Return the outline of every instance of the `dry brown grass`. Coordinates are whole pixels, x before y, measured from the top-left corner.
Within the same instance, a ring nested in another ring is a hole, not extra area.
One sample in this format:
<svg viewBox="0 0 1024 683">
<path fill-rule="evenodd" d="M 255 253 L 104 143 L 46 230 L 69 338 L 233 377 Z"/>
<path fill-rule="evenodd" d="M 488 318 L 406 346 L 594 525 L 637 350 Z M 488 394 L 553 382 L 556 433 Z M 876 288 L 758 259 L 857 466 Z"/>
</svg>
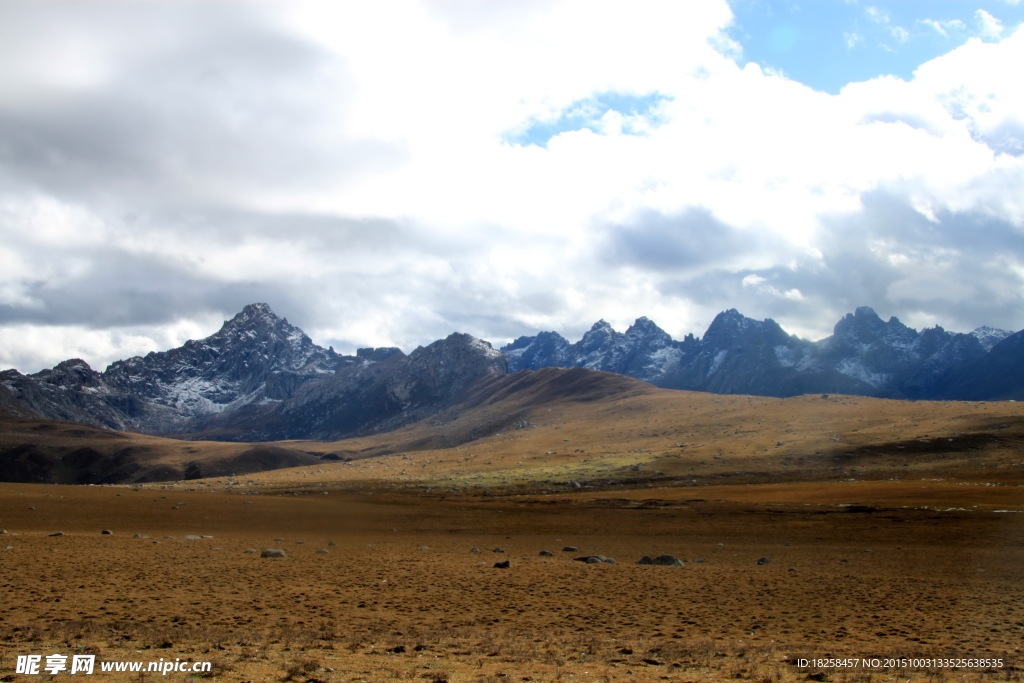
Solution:
<svg viewBox="0 0 1024 683">
<path fill-rule="evenodd" d="M 842 397 L 779 400 L 649 391 L 617 398 L 545 406 L 517 415 L 512 427 L 469 444 L 253 475 L 130 487 L 0 486 L 0 585 L 0 677 L 12 673 L 13 655 L 88 652 L 113 661 L 185 658 L 216 662 L 216 679 L 243 681 L 714 681 L 721 680 L 850 682 L 1019 680 L 1024 629 L 1024 536 L 1020 407 L 1011 403 L 904 403 Z M 999 656 L 1008 666 L 991 670 L 832 670 L 799 668 L 796 659 L 809 656 Z M 298 450 L 365 453 L 416 443 L 445 426 L 427 424 L 392 434 L 335 444 L 287 443 Z M 636 566 L 638 557 L 664 553 L 688 560 L 683 568 Z M 571 558 L 596 553 L 615 557 L 616 565 L 586 565 Z M 244 550 L 283 546 L 289 557 L 273 561 Z M 119 680 L 195 680 L 147 675 Z M 499 558 L 512 561 L 509 571 L 491 567 Z"/>
</svg>

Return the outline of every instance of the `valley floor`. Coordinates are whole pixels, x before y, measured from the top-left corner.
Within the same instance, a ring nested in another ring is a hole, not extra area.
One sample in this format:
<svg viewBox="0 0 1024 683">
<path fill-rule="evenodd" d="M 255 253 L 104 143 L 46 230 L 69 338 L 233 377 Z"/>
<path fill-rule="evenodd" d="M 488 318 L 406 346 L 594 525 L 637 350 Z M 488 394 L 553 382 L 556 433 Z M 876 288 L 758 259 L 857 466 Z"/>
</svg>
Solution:
<svg viewBox="0 0 1024 683">
<path fill-rule="evenodd" d="M 1021 680 L 1024 663 L 1024 488 L 922 482 L 780 484 L 496 495 L 386 492 L 365 484 L 301 489 L 267 485 L 226 490 L 211 486 L 84 487 L 0 484 L 0 638 L 0 681 L 30 681 L 44 677 L 15 673 L 18 655 L 95 655 L 98 662 L 211 662 L 211 674 L 95 673 L 101 681 L 193 680 L 204 675 L 226 681 L 735 681 L 946 681 Z M 641 566 L 636 560 L 665 553 L 682 558 L 684 566 Z M 857 660 L 857 667 L 801 666 L 801 659 Z M 944 659 L 1002 660 L 995 666 L 949 666 Z M 573 558 L 599 554 L 617 563 L 586 564 Z M 263 548 L 284 548 L 284 559 L 260 558 Z M 64 672 L 56 680 L 84 678 Z M 863 667 L 871 657 L 882 665 Z"/>
</svg>

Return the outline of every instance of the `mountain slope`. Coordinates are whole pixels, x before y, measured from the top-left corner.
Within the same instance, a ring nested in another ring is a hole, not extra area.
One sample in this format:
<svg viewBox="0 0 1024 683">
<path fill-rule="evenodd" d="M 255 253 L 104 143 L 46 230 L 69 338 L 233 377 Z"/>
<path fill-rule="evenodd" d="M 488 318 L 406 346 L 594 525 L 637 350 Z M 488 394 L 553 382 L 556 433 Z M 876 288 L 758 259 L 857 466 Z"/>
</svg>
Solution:
<svg viewBox="0 0 1024 683">
<path fill-rule="evenodd" d="M 467 390 L 477 381 L 493 375 L 504 375 L 508 369 L 506 357 L 486 343 L 467 335 L 457 333 L 408 354 L 395 354 L 377 363 L 355 365 L 341 369 L 334 375 L 304 386 L 289 400 L 281 403 L 265 414 L 232 421 L 228 418 L 216 425 L 219 430 L 232 433 L 235 438 L 255 441 L 306 438 L 329 440 L 390 429 L 430 416 L 462 400 Z"/>
<path fill-rule="evenodd" d="M 840 393 L 881 397 L 921 399 L 945 395 L 944 387 L 959 370 L 987 356 L 986 346 L 1008 334 L 988 327 L 969 334 L 948 333 L 939 326 L 917 332 L 893 318 L 885 322 L 869 307 L 861 307 L 838 322 L 831 336 L 814 343 L 789 335 L 773 320 L 754 321 L 733 309 L 718 314 L 701 340 L 690 335 L 677 342 L 646 318 L 640 318 L 623 335 L 601 320 L 574 345 L 555 333 L 545 332 L 533 337 L 521 337 L 503 349 L 509 356 L 512 371 L 549 366 L 594 368 L 631 375 L 662 387 L 728 394 L 745 393 L 781 397 L 812 393 Z"/>
<path fill-rule="evenodd" d="M 189 341 L 178 348 L 119 361 L 99 373 L 77 358 L 28 376 L 11 369 L 0 374 L 0 413 L 74 421 L 115 430 L 222 440 L 333 439 L 388 430 L 434 415 L 447 414 L 467 399 L 477 381 L 526 369 L 575 367 L 630 376 L 661 387 L 726 394 L 751 394 L 780 397 L 822 393 L 909 399 L 1018 398 L 1023 392 L 1021 338 L 986 327 L 969 334 L 950 333 L 937 326 L 918 332 L 893 317 L 884 322 L 871 308 L 862 307 L 838 321 L 831 336 L 814 343 L 788 334 L 773 320 L 753 320 L 732 309 L 719 313 L 701 339 L 688 335 L 678 342 L 648 318 L 640 317 L 622 334 L 602 319 L 573 344 L 554 331 L 517 339 L 499 352 L 482 340 L 458 332 L 406 355 L 396 348 L 361 349 L 352 357 L 315 345 L 303 331 L 278 316 L 265 304 L 250 304 L 206 339 Z"/>
</svg>

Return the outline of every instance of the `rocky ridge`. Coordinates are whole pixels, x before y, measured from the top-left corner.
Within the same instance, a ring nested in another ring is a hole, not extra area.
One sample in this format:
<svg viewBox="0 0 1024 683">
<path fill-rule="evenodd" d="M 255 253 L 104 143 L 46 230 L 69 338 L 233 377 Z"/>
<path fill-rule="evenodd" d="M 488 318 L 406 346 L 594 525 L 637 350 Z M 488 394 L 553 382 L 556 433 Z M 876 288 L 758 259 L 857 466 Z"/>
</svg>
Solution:
<svg viewBox="0 0 1024 683">
<path fill-rule="evenodd" d="M 361 349 L 354 355 L 342 355 L 314 344 L 304 332 L 278 316 L 265 304 L 250 304 L 206 339 L 188 341 L 179 348 L 118 361 L 99 373 L 78 358 L 65 361 L 50 369 L 26 376 L 12 369 L 0 373 L 0 414 L 75 421 L 115 430 L 222 440 L 336 439 L 391 429 L 453 409 L 470 396 L 478 400 L 487 378 L 548 367 L 577 368 L 627 375 L 664 388 L 783 397 L 813 393 L 839 393 L 902 399 L 1024 399 L 1024 336 L 984 327 L 968 334 L 950 333 L 939 327 L 916 331 L 894 317 L 885 322 L 869 307 L 862 307 L 838 321 L 831 336 L 814 343 L 789 334 L 774 320 L 753 320 L 732 309 L 719 313 L 701 339 L 689 334 L 677 341 L 646 317 L 639 318 L 622 334 L 602 319 L 573 344 L 553 330 L 521 337 L 499 350 L 469 335 L 457 333 L 407 354 L 396 348 Z"/>
<path fill-rule="evenodd" d="M 884 322 L 870 307 L 861 307 L 837 322 L 832 335 L 815 343 L 788 334 L 773 319 L 753 320 L 732 309 L 719 313 L 700 340 L 690 334 L 677 342 L 646 317 L 640 318 L 623 334 L 600 320 L 574 345 L 553 331 L 520 337 L 503 348 L 513 371 L 546 367 L 585 367 L 630 375 L 661 387 L 731 394 L 741 393 L 785 397 L 808 393 L 842 393 L 900 399 L 954 398 L 959 395 L 1004 398 L 1024 397 L 1024 383 L 1015 383 L 975 387 L 964 369 L 987 358 L 1002 358 L 1013 339 L 1009 332 L 986 327 L 967 334 L 948 332 L 939 326 L 918 332 L 893 317 Z"/>
</svg>

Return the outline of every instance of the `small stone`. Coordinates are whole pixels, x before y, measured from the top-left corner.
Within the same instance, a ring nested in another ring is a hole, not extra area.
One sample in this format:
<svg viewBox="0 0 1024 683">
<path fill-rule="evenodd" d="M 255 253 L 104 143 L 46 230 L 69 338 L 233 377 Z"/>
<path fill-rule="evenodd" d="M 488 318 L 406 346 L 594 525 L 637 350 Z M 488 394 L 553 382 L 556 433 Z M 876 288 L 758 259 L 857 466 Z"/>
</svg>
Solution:
<svg viewBox="0 0 1024 683">
<path fill-rule="evenodd" d="M 575 546 L 566 546 L 561 550 L 564 552 L 577 552 L 578 548 Z"/>
<path fill-rule="evenodd" d="M 105 529 L 101 531 L 101 535 L 111 535 L 113 534 L 112 530 L 106 529 Z"/>
<path fill-rule="evenodd" d="M 541 550 L 543 551 L 540 551 L 539 556 L 546 557 L 550 557 L 554 554 L 550 552 L 545 550 Z"/>
<path fill-rule="evenodd" d="M 52 537 L 57 537 L 65 535 L 64 534 L 64 532 L 60 531 L 52 533 L 48 535 Z"/>
<path fill-rule="evenodd" d="M 510 562 L 511 561 L 507 560 L 506 561 L 498 562 L 493 565 L 494 569 L 495 568 L 505 569 L 510 568 Z"/>
<path fill-rule="evenodd" d="M 761 557 L 757 562 L 758 565 L 764 565 L 770 562 L 770 559 L 766 557 Z"/>
<path fill-rule="evenodd" d="M 261 553 L 261 558 L 285 558 L 286 554 L 285 550 L 276 548 L 265 548 Z"/>
</svg>

